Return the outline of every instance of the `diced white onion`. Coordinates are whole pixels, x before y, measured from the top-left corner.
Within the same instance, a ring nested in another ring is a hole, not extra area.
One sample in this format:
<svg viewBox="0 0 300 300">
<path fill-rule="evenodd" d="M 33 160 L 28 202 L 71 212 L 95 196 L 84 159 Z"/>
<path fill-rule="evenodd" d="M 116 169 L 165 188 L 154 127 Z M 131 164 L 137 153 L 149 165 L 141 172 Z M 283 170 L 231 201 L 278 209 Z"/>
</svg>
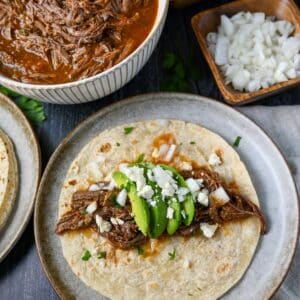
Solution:
<svg viewBox="0 0 300 300">
<path fill-rule="evenodd" d="M 300 73 L 300 35 L 298 34 L 291 36 L 295 28 L 293 24 L 284 20 L 275 20 L 275 17 L 269 16 L 267 18 L 263 12 L 249 13 L 251 12 L 240 12 L 229 18 L 223 14 L 221 17 L 221 23 L 217 32 L 208 33 L 206 38 L 208 45 L 210 51 L 214 57 L 216 63 L 220 68 L 225 76 L 225 84 L 232 84 L 233 88 L 240 91 L 254 92 L 262 88 L 266 88 L 274 84 L 296 78 Z"/>
<path fill-rule="evenodd" d="M 125 206 L 127 197 L 127 193 L 126 189 L 122 189 L 117 196 L 116 201 L 120 206 Z"/>
<path fill-rule="evenodd" d="M 174 154 L 176 149 L 176 145 L 175 144 L 171 144 L 173 145 L 170 145 L 169 149 L 165 157 L 165 161 L 169 162 L 169 160 L 170 162 Z"/>
<path fill-rule="evenodd" d="M 91 203 L 87 206 L 86 211 L 89 215 L 90 214 L 94 213 L 97 209 L 97 202 L 95 201 Z"/>
<path fill-rule="evenodd" d="M 209 157 L 208 162 L 210 165 L 215 166 L 220 165 L 222 162 L 220 158 L 216 153 L 212 153 Z"/>
<path fill-rule="evenodd" d="M 204 206 L 206 206 L 206 208 L 209 204 L 209 200 L 208 196 L 205 192 L 201 191 L 200 191 L 197 198 L 197 201 Z"/>
<path fill-rule="evenodd" d="M 164 157 L 167 153 L 169 149 L 169 145 L 167 144 L 161 144 L 159 148 L 158 155 L 160 157 Z"/>
<path fill-rule="evenodd" d="M 186 184 L 187 184 L 190 191 L 192 192 L 196 192 L 200 190 L 200 187 L 198 183 L 195 179 L 191 178 L 189 178 L 186 180 Z"/>
<path fill-rule="evenodd" d="M 101 189 L 103 186 L 99 184 L 95 183 L 96 184 L 92 184 L 88 189 L 90 191 L 97 191 L 101 190 Z"/>
<path fill-rule="evenodd" d="M 100 233 L 107 232 L 109 232 L 110 231 L 112 227 L 111 223 L 105 220 L 100 216 L 98 215 L 96 215 L 95 218 L 96 223 L 99 229 Z"/>
<path fill-rule="evenodd" d="M 200 223 L 200 228 L 204 236 L 208 238 L 212 238 L 214 234 L 218 227 L 218 224 L 215 224 L 211 225 L 207 223 Z"/>
<path fill-rule="evenodd" d="M 210 197 L 213 199 L 216 199 L 217 201 L 222 203 L 223 204 L 228 203 L 226 202 L 230 201 L 230 198 L 222 186 L 218 187 L 217 189 L 210 193 Z"/>
</svg>

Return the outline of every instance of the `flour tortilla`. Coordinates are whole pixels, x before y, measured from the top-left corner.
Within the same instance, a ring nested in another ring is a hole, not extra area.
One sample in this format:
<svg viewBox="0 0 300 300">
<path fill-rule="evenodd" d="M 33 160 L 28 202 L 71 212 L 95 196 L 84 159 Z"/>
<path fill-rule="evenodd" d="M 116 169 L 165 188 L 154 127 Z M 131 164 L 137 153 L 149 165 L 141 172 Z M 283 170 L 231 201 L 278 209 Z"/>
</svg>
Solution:
<svg viewBox="0 0 300 300">
<path fill-rule="evenodd" d="M 104 295 L 113 299 L 177 299 L 217 299 L 229 289 L 242 277 L 251 261 L 260 236 L 260 222 L 255 218 L 249 218 L 242 222 L 231 223 L 219 229 L 212 239 L 208 239 L 200 235 L 185 240 L 180 237 L 171 237 L 162 243 L 152 239 L 149 248 L 158 250 L 158 254 L 146 257 L 139 256 L 136 249 L 128 251 L 113 249 L 104 238 L 98 237 L 96 233 L 76 232 L 69 232 L 60 237 L 64 256 L 75 274 L 89 286 Z M 152 143 L 154 138 L 164 133 L 173 133 L 178 146 L 177 150 L 184 156 L 203 165 L 209 166 L 207 162 L 209 157 L 213 152 L 217 152 L 222 158 L 223 164 L 214 168 L 220 175 L 224 182 L 228 183 L 235 181 L 240 190 L 240 194 L 258 205 L 258 200 L 255 190 L 245 167 L 238 155 L 226 141 L 216 134 L 198 125 L 174 120 L 156 120 L 123 125 L 103 132 L 85 146 L 70 166 L 59 200 L 59 216 L 69 210 L 72 194 L 79 189 L 87 189 L 91 183 L 108 178 L 112 172 L 121 161 L 135 161 L 141 153 L 145 153 L 145 159 L 150 159 L 153 150 Z M 98 259 L 95 253 L 99 249 L 107 252 L 107 260 Z M 89 250 L 93 255 L 87 262 L 81 259 L 85 250 Z M 129 135 L 124 134 L 124 127 L 134 127 L 133 131 Z M 168 254 L 176 248 L 176 256 L 174 260 L 170 260 Z M 109 152 L 101 152 L 101 148 L 107 150 Z"/>
<path fill-rule="evenodd" d="M 0 130 L 0 230 L 3 228 L 13 208 L 16 197 L 18 182 L 17 163 L 12 142 L 10 140 L 7 135 L 5 135 L 3 131 Z"/>
</svg>

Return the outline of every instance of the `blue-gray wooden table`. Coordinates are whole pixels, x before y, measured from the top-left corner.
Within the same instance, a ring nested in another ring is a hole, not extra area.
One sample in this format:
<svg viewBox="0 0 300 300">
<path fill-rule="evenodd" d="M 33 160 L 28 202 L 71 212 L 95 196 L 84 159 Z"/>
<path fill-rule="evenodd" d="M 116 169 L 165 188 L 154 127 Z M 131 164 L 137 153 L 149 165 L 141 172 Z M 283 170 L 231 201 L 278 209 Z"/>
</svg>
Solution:
<svg viewBox="0 0 300 300">
<path fill-rule="evenodd" d="M 43 168 L 47 163 L 50 156 L 63 138 L 71 130 L 82 120 L 92 113 L 108 104 L 127 97 L 143 93 L 161 91 L 168 74 L 161 66 L 166 53 L 174 52 L 180 55 L 188 62 L 192 55 L 193 63 L 201 72 L 201 77 L 195 81 L 190 80 L 191 92 L 197 94 L 213 98 L 219 101 L 223 100 L 214 82 L 210 71 L 201 53 L 191 28 L 190 23 L 191 17 L 199 11 L 208 8 L 221 4 L 227 1 L 214 1 L 210 0 L 182 10 L 170 9 L 164 31 L 157 47 L 149 61 L 139 74 L 128 84 L 117 92 L 103 99 L 87 104 L 74 106 L 61 106 L 48 104 L 44 105 L 47 120 L 40 126 L 36 128 L 42 150 Z M 38 258 L 34 240 L 33 221 L 31 220 L 23 235 L 12 251 L 0 265 L 0 299 L 5 300 L 38 299 L 36 300 L 58 299 L 58 298 L 43 272 Z M 300 86 L 283 93 L 262 100 L 250 105 L 262 105 L 271 106 L 300 104 Z"/>
</svg>

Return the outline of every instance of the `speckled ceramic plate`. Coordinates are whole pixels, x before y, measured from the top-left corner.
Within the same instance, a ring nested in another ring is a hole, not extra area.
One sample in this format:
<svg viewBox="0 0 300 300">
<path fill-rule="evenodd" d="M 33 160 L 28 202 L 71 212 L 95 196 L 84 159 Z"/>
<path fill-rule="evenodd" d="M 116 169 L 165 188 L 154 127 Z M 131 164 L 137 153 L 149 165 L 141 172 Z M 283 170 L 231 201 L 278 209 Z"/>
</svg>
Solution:
<svg viewBox="0 0 300 300">
<path fill-rule="evenodd" d="M 266 215 L 270 230 L 267 235 L 262 237 L 251 265 L 242 280 L 225 295 L 223 299 L 266 299 L 271 297 L 280 285 L 289 268 L 295 249 L 298 233 L 298 206 L 296 189 L 287 164 L 277 148 L 267 135 L 256 125 L 246 117 L 235 110 L 220 103 L 195 95 L 165 93 L 157 94 L 141 95 L 109 106 L 92 115 L 71 132 L 64 140 L 53 155 L 46 169 L 39 190 L 35 210 L 35 233 L 37 246 L 42 264 L 49 279 L 60 297 L 64 299 L 99 299 L 100 295 L 88 287 L 75 276 L 64 259 L 59 239 L 54 233 L 55 224 L 57 219 L 58 201 L 61 188 L 66 173 L 71 163 L 82 148 L 86 144 L 102 130 L 122 124 L 148 119 L 166 118 L 173 119 L 179 119 L 195 123 L 199 123 L 219 134 L 229 141 L 233 141 L 237 135 L 243 136 L 243 140 L 238 150 L 249 171 L 258 194 L 263 210 Z"/>
<path fill-rule="evenodd" d="M 35 197 L 38 186 L 40 175 L 41 162 L 39 145 L 31 126 L 22 112 L 9 98 L 0 93 L 0 127 L 9 137 L 12 140 L 18 164 L 19 183 L 17 197 L 13 208 L 9 218 L 4 227 L 0 232 L 0 262 L 6 256 L 16 243 L 24 230 L 31 216 L 33 210 Z"/>
</svg>

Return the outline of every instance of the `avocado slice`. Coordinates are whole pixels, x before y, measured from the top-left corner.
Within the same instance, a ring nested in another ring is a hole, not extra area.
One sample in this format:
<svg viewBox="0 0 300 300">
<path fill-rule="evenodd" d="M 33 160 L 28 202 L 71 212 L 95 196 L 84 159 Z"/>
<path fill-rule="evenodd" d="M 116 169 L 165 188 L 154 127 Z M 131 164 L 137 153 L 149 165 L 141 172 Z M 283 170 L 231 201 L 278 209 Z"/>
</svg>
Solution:
<svg viewBox="0 0 300 300">
<path fill-rule="evenodd" d="M 167 226 L 168 221 L 166 217 L 167 211 L 167 206 L 165 202 L 161 199 L 157 199 L 156 204 L 155 206 L 150 206 L 151 226 L 150 236 L 153 238 L 158 238 L 165 230 Z"/>
<path fill-rule="evenodd" d="M 138 194 L 135 183 L 130 180 L 126 175 L 119 171 L 117 171 L 113 173 L 113 178 L 119 188 L 124 187 L 127 189 L 129 198 L 132 206 L 132 212 L 134 216 L 134 219 L 138 227 L 145 236 L 149 235 L 150 223 L 150 214 L 148 206 L 146 202 L 143 198 L 139 197 Z"/>
<path fill-rule="evenodd" d="M 183 221 L 184 221 L 185 225 L 189 225 L 192 223 L 195 213 L 194 197 L 193 197 L 192 193 L 188 193 L 186 196 L 185 200 L 182 204 L 186 217 Z M 176 169 L 170 166 L 166 165 L 161 165 L 162 168 L 166 170 L 168 170 L 172 172 L 180 187 L 183 187 L 188 188 L 188 187 L 183 177 L 178 173 Z"/>
<path fill-rule="evenodd" d="M 182 217 L 181 216 L 181 204 L 178 202 L 172 202 L 169 206 L 174 209 L 173 217 L 172 219 L 168 219 L 167 230 L 167 231 L 169 235 L 173 235 L 179 227 L 180 226 Z"/>
<path fill-rule="evenodd" d="M 150 211 L 150 228 L 151 226 L 150 232 L 150 236 L 153 238 L 158 238 L 165 230 L 167 226 L 168 221 L 166 217 L 167 211 L 167 205 L 163 199 L 162 199 L 160 187 L 154 182 L 147 180 L 147 184 L 151 186 L 155 193 L 153 199 L 156 203 L 155 207 L 154 205 L 149 207 Z M 143 168 L 144 168 L 145 177 L 147 178 L 146 174 L 148 170 L 150 170 L 154 168 L 156 166 L 151 163 L 146 162 L 148 163 L 137 163 L 133 165 Z"/>
</svg>

